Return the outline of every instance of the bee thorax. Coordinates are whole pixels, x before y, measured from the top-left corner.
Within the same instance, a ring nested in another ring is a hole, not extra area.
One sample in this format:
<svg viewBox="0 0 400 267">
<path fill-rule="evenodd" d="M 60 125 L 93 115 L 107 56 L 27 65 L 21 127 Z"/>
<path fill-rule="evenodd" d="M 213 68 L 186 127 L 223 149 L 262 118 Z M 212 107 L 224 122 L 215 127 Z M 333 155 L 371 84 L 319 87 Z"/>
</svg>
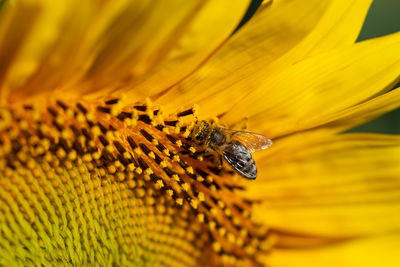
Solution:
<svg viewBox="0 0 400 267">
<path fill-rule="evenodd" d="M 211 133 L 210 137 L 210 141 L 212 145 L 219 146 L 223 145 L 226 141 L 226 137 L 225 136 L 221 131 L 217 130 L 213 130 Z"/>
</svg>

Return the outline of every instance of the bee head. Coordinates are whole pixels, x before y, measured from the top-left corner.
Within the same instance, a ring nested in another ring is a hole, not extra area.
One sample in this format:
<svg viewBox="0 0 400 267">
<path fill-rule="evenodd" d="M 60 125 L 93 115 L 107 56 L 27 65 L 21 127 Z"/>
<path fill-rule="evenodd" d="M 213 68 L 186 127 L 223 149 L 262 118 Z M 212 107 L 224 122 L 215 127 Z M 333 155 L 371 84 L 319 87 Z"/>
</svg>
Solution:
<svg viewBox="0 0 400 267">
<path fill-rule="evenodd" d="M 218 128 L 216 128 L 211 132 L 210 136 L 210 140 L 211 144 L 215 146 L 219 146 L 224 144 L 226 140 L 224 133 Z"/>
<path fill-rule="evenodd" d="M 200 141 L 204 140 L 207 136 L 210 128 L 210 124 L 206 121 L 202 120 L 202 121 L 197 122 L 192 132 L 193 139 L 197 140 L 195 141 Z"/>
</svg>

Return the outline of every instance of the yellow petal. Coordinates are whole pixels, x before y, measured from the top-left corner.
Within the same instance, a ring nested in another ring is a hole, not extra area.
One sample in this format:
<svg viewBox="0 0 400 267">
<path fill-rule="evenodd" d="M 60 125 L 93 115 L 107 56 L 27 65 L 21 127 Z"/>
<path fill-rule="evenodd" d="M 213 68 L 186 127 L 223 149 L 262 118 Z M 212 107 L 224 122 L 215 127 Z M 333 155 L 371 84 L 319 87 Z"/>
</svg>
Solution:
<svg viewBox="0 0 400 267">
<path fill-rule="evenodd" d="M 254 219 L 270 226 L 271 228 L 289 232 L 329 237 L 350 237 L 368 234 L 374 234 L 400 229 L 400 216 L 398 212 L 400 208 L 400 138 L 396 136 L 390 136 L 367 134 L 355 134 L 341 135 L 329 138 L 324 138 L 314 133 L 314 135 L 303 134 L 276 141 L 264 158 L 257 160 L 259 168 L 259 178 L 257 183 L 249 184 L 245 195 L 250 198 L 262 200 L 261 204 L 254 210 Z"/>
<path fill-rule="evenodd" d="M 254 69 L 266 68 L 266 66 L 281 56 L 301 41 L 315 26 L 324 12 L 329 1 L 321 1 L 311 0 L 306 3 L 300 0 L 293 1 L 281 1 L 270 6 L 262 6 L 252 19 L 244 26 L 214 55 L 208 60 L 206 64 L 182 83 L 168 91 L 168 92 L 157 100 L 161 103 L 169 103 L 171 107 L 184 104 L 196 97 L 196 100 L 202 100 L 211 98 L 217 92 L 223 90 L 225 95 L 220 107 L 220 109 L 227 108 L 226 103 L 235 104 L 239 99 L 227 93 L 232 82 L 242 79 L 244 75 L 254 72 Z M 242 94 L 245 94 L 249 86 L 243 87 Z M 237 77 L 234 73 L 238 73 Z M 219 106 L 218 103 L 214 106 Z"/>
<path fill-rule="evenodd" d="M 400 100 L 400 90 L 396 89 L 388 92 L 366 101 L 333 114 L 330 116 L 323 118 L 326 124 L 321 126 L 326 128 L 333 129 L 337 132 L 342 131 L 349 129 L 366 122 L 370 121 L 378 116 L 395 109 L 399 106 Z M 322 121 L 321 124 L 325 124 Z"/>
<path fill-rule="evenodd" d="M 397 233 L 392 235 L 387 236 L 364 239 L 357 240 L 345 243 L 317 248 L 298 250 L 275 250 L 268 256 L 264 257 L 264 262 L 268 262 L 268 266 L 275 267 L 322 267 L 373 267 L 377 266 L 396 267 L 400 265 L 400 258 L 398 254 L 398 250 L 400 246 L 400 237 Z"/>
<path fill-rule="evenodd" d="M 19 27 L 23 29 L 29 28 L 30 30 L 23 40 L 8 42 L 8 44 L 17 47 L 12 65 L 8 66 L 7 76 L 2 87 L 2 94 L 9 96 L 11 92 L 16 95 L 21 94 L 30 95 L 53 90 L 64 82 L 72 82 L 82 74 L 81 70 L 87 68 L 89 63 L 93 60 L 93 55 L 98 38 L 105 31 L 105 27 L 126 7 L 128 1 L 116 1 L 99 5 L 91 1 L 80 2 L 76 1 L 46 1 L 32 1 L 22 0 L 6 6 L 4 12 L 12 17 L 15 22 L 5 24 L 3 18 L 0 22 L 3 28 L 14 30 L 13 34 L 17 36 L 22 33 L 16 31 Z M 21 19 L 22 15 L 18 14 L 18 10 L 25 9 L 29 7 L 34 7 L 38 15 L 30 19 L 25 16 Z M 14 101 L 14 97 L 9 98 Z"/>
<path fill-rule="evenodd" d="M 323 17 L 310 35 L 306 38 L 292 51 L 281 60 L 281 64 L 288 64 L 302 59 L 308 56 L 313 55 L 346 45 L 351 44 L 355 42 L 359 34 L 372 0 L 334 0 L 330 5 Z"/>
<path fill-rule="evenodd" d="M 289 67 L 312 52 L 316 53 L 320 51 L 319 47 L 323 47 L 322 51 L 350 43 L 354 41 L 367 11 L 370 1 L 315 1 L 289 1 L 280 1 L 267 10 L 261 10 L 252 20 L 200 69 L 190 77 L 172 89 L 157 101 L 177 105 L 191 101 L 194 97 L 202 103 L 202 114 L 212 117 L 223 114 L 241 105 L 244 98 L 255 88 L 264 92 L 264 96 L 256 99 L 261 102 L 271 101 L 275 96 L 269 91 L 269 78 Z M 232 124 L 232 118 L 224 117 L 226 124 Z M 252 105 L 254 100 L 247 101 Z M 242 114 L 248 114 L 239 109 Z M 297 88 L 296 84 L 291 86 Z M 334 43 L 330 38 L 335 39 Z"/>
<path fill-rule="evenodd" d="M 308 58 L 277 74 L 271 76 L 261 71 L 253 76 L 243 77 L 241 82 L 232 86 L 234 90 L 230 91 L 230 95 L 237 98 L 241 101 L 233 104 L 222 120 L 228 124 L 235 122 L 245 114 L 249 117 L 249 128 L 266 133 L 271 137 L 279 136 L 319 126 L 327 122 L 327 118 L 332 117 L 337 113 L 372 98 L 389 90 L 398 79 L 398 74 L 400 70 L 400 57 L 394 55 L 400 55 L 400 34 L 396 34 L 367 41 L 321 54 Z M 244 97 L 240 89 L 244 82 L 252 83 L 253 79 L 260 81 L 260 86 L 255 90 L 249 93 Z M 223 92 L 215 95 L 216 98 L 223 98 Z M 207 109 L 210 105 L 204 104 L 201 109 Z M 269 123 L 260 123 L 265 121 Z"/>
<path fill-rule="evenodd" d="M 20 43 L 11 43 L 16 49 L 16 56 L 5 85 L 8 91 L 14 91 L 13 100 L 17 96 L 37 94 L 40 87 L 41 93 L 59 88 L 70 91 L 73 85 L 76 95 L 101 89 L 110 91 L 122 85 L 137 85 L 152 77 L 152 82 L 136 90 L 140 92 L 145 87 L 151 87 L 152 92 L 157 92 L 184 76 L 199 64 L 217 47 L 226 39 L 239 22 L 248 5 L 248 1 L 212 1 L 208 2 L 175 0 L 166 2 L 130 1 L 113 1 L 105 4 L 94 1 L 71 1 L 57 2 L 56 6 L 53 1 L 43 1 L 33 5 L 41 12 L 35 20 L 19 20 L 20 16 L 14 16 L 15 22 L 5 26 L 9 29 L 14 29 L 19 24 L 24 29 L 33 24 L 33 29 L 25 39 L 23 47 L 19 48 Z M 21 6 L 29 6 L 34 4 L 22 2 Z M 230 10 L 229 15 L 220 16 L 228 9 Z M 18 7 L 10 6 L 8 12 Z"/>
<path fill-rule="evenodd" d="M 189 74 L 225 41 L 239 23 L 248 6 L 248 1 L 229 1 L 219 0 L 217 1 L 209 1 L 199 10 L 185 30 L 185 31 L 175 45 L 169 52 L 161 62 L 142 77 L 130 85 L 131 94 L 143 96 L 147 96 L 155 94 L 168 88 Z"/>
</svg>

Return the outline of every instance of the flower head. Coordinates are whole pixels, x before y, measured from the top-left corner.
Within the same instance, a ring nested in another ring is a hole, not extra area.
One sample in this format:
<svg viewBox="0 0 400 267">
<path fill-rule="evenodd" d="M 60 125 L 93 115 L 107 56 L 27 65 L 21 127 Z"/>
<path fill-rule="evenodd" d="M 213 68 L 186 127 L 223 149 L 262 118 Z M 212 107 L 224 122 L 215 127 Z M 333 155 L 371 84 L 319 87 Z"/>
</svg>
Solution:
<svg viewBox="0 0 400 267">
<path fill-rule="evenodd" d="M 398 81 L 400 66 L 399 35 L 395 34 L 354 44 L 371 1 L 265 1 L 253 19 L 232 36 L 248 5 L 248 1 L 114 1 L 101 3 L 96 1 L 4 1 L 0 13 L 0 54 L 0 82 L 2 99 L 0 115 L 0 244 L 1 264 L 85 265 L 208 266 L 212 265 L 243 266 L 271 265 L 276 266 L 328 265 L 321 262 L 325 259 L 342 266 L 365 266 L 364 258 L 349 259 L 346 255 L 375 244 L 391 245 L 398 239 L 390 237 L 359 244 L 361 238 L 398 230 L 399 182 L 398 154 L 400 139 L 396 136 L 339 133 L 398 106 L 400 95 L 399 90 L 390 90 Z M 217 161 L 221 151 L 216 147 L 201 145 L 195 140 L 198 123 L 202 119 L 238 131 L 247 121 L 247 130 L 265 135 L 274 140 L 272 148 L 252 154 L 259 169 L 256 181 L 245 180 L 231 165 Z M 386 264 L 396 264 L 390 254 Z"/>
</svg>

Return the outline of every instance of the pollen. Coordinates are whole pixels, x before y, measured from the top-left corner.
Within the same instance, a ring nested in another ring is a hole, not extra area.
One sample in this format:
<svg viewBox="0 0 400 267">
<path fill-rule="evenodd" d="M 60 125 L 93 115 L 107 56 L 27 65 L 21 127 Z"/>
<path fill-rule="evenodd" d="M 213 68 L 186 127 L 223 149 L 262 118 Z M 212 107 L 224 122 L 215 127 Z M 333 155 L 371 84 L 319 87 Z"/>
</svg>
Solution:
<svg viewBox="0 0 400 267">
<path fill-rule="evenodd" d="M 0 207 L 8 207 L 1 212 L 11 212 L 19 222 L 15 222 L 30 238 L 42 239 L 44 259 L 53 262 L 64 262 L 66 254 L 71 253 L 78 255 L 70 263 L 77 265 L 83 262 L 104 265 L 110 255 L 123 254 L 115 261 L 115 265 L 145 265 L 146 258 L 160 257 L 159 265 L 193 266 L 206 260 L 204 254 L 222 260 L 215 265 L 225 265 L 222 259 L 226 258 L 233 265 L 249 262 L 256 265 L 255 252 L 264 245 L 266 237 L 250 219 L 252 202 L 239 196 L 236 192 L 241 190 L 243 181 L 233 178 L 232 171 L 216 165 L 215 161 L 207 157 L 207 149 L 197 146 L 190 138 L 193 128 L 198 118 L 198 106 L 183 108 L 172 114 L 166 114 L 149 100 L 128 105 L 123 99 L 111 98 L 91 101 L 44 102 L 40 105 L 14 106 L 0 110 L 0 172 L 7 178 L 0 181 L 2 194 Z M 27 262 L 31 255 L 25 258 L 18 254 L 19 263 Z M 38 233 L 50 235 L 42 238 L 31 233 Z M 22 243 L 18 251 L 25 251 L 26 245 Z M 116 245 L 106 246 L 112 238 Z M 14 231 L 17 227 L 11 227 L 6 231 Z M 94 253 L 95 248 L 103 253 Z M 58 229 L 67 229 L 63 233 Z"/>
</svg>

